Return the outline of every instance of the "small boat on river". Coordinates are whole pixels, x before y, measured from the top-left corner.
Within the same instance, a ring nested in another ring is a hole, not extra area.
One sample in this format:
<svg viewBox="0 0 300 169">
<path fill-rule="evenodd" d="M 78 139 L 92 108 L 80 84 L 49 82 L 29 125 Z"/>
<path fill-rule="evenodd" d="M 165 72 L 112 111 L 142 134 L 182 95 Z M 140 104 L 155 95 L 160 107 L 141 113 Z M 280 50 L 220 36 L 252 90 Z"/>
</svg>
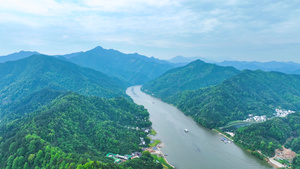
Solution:
<svg viewBox="0 0 300 169">
<path fill-rule="evenodd" d="M 189 132 L 188 129 L 184 129 L 184 132 L 187 133 Z"/>
</svg>

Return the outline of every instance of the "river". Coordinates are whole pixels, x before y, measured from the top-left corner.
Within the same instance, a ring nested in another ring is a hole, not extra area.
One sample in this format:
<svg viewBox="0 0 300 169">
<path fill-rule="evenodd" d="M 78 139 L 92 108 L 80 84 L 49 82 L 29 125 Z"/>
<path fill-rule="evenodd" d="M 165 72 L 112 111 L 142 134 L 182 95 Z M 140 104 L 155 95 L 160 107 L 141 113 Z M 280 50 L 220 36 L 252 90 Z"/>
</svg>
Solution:
<svg viewBox="0 0 300 169">
<path fill-rule="evenodd" d="M 153 123 L 152 126 L 157 132 L 156 138 L 159 138 L 164 144 L 162 151 L 166 156 L 167 160 L 178 169 L 228 169 L 226 168 L 235 169 L 268 169 L 272 168 L 270 165 L 263 161 L 258 159 L 239 147 L 233 143 L 227 144 L 221 141 L 222 136 L 216 132 L 203 127 L 195 123 L 191 118 L 186 116 L 179 110 L 175 107 L 166 103 L 165 103 L 158 99 L 144 93 L 140 90 L 141 86 L 135 86 L 127 88 L 126 92 L 134 101 L 137 105 L 142 105 L 147 109 L 150 114 L 150 119 Z M 184 133 L 184 129 L 189 129 L 188 133 Z"/>
</svg>

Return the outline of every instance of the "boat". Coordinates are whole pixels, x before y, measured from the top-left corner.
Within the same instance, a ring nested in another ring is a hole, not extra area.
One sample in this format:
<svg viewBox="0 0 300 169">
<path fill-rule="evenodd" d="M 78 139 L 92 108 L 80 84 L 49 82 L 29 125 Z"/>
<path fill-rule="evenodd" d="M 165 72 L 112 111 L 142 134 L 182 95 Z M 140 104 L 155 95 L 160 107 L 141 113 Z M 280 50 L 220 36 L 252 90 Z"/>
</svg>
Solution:
<svg viewBox="0 0 300 169">
<path fill-rule="evenodd" d="M 184 129 L 184 133 L 185 131 L 187 134 L 188 130 L 189 129 Z"/>
<path fill-rule="evenodd" d="M 231 143 L 231 141 L 230 141 L 224 137 L 222 137 L 221 140 L 225 143 Z"/>
</svg>

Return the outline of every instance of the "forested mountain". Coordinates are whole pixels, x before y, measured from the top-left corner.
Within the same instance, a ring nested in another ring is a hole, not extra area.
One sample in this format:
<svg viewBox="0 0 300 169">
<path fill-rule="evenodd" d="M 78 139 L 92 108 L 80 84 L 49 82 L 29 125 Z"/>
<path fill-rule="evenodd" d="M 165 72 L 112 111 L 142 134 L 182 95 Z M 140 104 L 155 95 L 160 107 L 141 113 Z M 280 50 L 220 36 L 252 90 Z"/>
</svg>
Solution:
<svg viewBox="0 0 300 169">
<path fill-rule="evenodd" d="M 113 164 L 113 160 L 104 156 L 108 152 L 124 154 L 133 152 L 139 150 L 140 137 L 149 142 L 145 132 L 139 128 L 152 126 L 149 120 L 149 113 L 142 107 L 134 104 L 123 98 L 106 99 L 93 96 L 85 96 L 72 92 L 67 92 L 63 93 L 51 90 L 43 90 L 36 93 L 32 96 L 21 101 L 24 105 L 23 110 L 30 113 L 23 114 L 19 119 L 11 119 L 7 116 L 3 117 L 9 120 L 0 121 L 0 164 L 1 168 L 9 168 L 13 169 L 18 168 L 30 169 L 37 168 L 68 168 L 72 169 L 81 168 L 113 168 L 126 168 L 138 165 L 143 168 L 162 168 L 161 164 L 155 164 L 152 157 L 146 155 L 141 158 L 119 165 Z M 6 106 L 6 109 L 11 110 L 17 105 L 12 104 Z M 37 103 L 42 97 L 41 104 L 28 106 L 28 105 Z M 20 115 L 21 111 L 16 110 L 12 114 Z M 55 98 L 52 102 L 47 101 L 52 99 Z M 139 127 L 138 131 L 135 127 Z"/>
<path fill-rule="evenodd" d="M 155 96 L 163 99 L 164 101 L 168 97 L 173 96 L 182 91 L 199 89 L 205 87 L 218 84 L 227 79 L 239 73 L 239 70 L 232 67 L 224 67 L 213 64 L 206 63 L 200 60 L 197 60 L 185 66 L 176 68 L 168 71 L 164 74 L 158 78 L 151 81 L 143 85 L 142 89 L 148 93 L 155 94 Z"/>
<path fill-rule="evenodd" d="M 244 70 L 239 74 L 225 81 L 218 85 L 202 89 L 191 91 L 185 91 L 169 98 L 168 101 L 174 104 L 186 114 L 193 117 L 195 121 L 209 128 L 218 127 L 222 126 L 231 121 L 236 120 L 243 120 L 247 118 L 249 114 L 258 115 L 265 115 L 269 116 L 275 113 L 275 108 L 289 109 L 295 111 L 300 109 L 300 75 L 289 75 L 277 72 L 269 72 Z"/>
<path fill-rule="evenodd" d="M 32 55 L 36 55 L 40 54 L 37 52 L 25 51 L 22 51 L 18 52 L 4 56 L 0 56 L 0 63 L 2 63 L 8 61 L 12 61 L 28 57 Z"/>
<path fill-rule="evenodd" d="M 86 52 L 81 53 L 78 55 L 69 59 L 72 62 L 82 66 L 92 68 L 99 71 L 118 78 L 123 81 L 130 85 L 142 84 L 159 76 L 168 70 L 174 67 L 174 65 L 166 61 L 159 60 L 154 58 L 149 58 L 145 56 L 140 55 L 136 53 L 134 54 L 125 54 L 118 51 L 110 49 L 108 50 L 101 47 L 97 47 L 93 49 Z"/>
<path fill-rule="evenodd" d="M 217 64 L 221 66 L 232 66 L 240 70 L 248 69 L 251 70 L 257 70 L 272 71 L 276 71 L 285 73 L 290 74 L 300 74 L 300 64 L 293 62 L 278 62 L 274 61 L 270 62 L 258 62 L 252 61 L 254 62 L 238 61 L 223 61 L 225 62 L 217 63 Z"/>
<path fill-rule="evenodd" d="M 260 150 L 264 153 L 270 156 L 274 156 L 275 148 L 281 148 L 283 144 L 286 148 L 290 148 L 298 154 L 300 154 L 300 112 L 291 114 L 286 117 L 282 118 L 275 118 L 265 122 L 253 124 L 249 126 L 245 126 L 238 129 L 235 133 L 235 138 L 234 136 L 235 141 L 242 145 L 244 147 L 248 149 L 255 150 Z M 300 166 L 300 157 L 294 158 L 294 165 Z"/>
<path fill-rule="evenodd" d="M 0 105 L 2 105 L 21 98 L 25 97 L 33 92 L 38 91 L 44 88 L 49 88 L 62 91 L 66 91 L 69 90 L 78 92 L 82 94 L 93 95 L 110 98 L 121 95 L 125 96 L 124 88 L 123 84 L 118 79 L 112 78 L 100 72 L 90 69 L 81 67 L 72 63 L 60 60 L 54 57 L 42 55 L 34 55 L 20 60 L 7 62 L 0 64 Z"/>
</svg>

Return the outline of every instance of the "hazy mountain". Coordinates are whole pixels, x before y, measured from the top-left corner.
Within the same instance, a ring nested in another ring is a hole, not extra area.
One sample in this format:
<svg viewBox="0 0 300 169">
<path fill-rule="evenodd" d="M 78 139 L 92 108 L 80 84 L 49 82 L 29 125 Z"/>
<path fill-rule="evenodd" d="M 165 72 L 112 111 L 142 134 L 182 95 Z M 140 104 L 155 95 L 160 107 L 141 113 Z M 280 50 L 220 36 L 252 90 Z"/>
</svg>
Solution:
<svg viewBox="0 0 300 169">
<path fill-rule="evenodd" d="M 240 70 L 248 69 L 251 70 L 258 70 L 258 69 L 266 71 L 277 71 L 289 74 L 300 74 L 300 64 L 292 62 L 278 62 L 274 61 L 270 62 L 257 62 L 235 61 L 223 61 L 225 62 L 217 63 L 217 64 L 221 66 L 232 66 Z"/>
<path fill-rule="evenodd" d="M 88 68 L 84 68 L 72 63 L 60 60 L 54 57 L 42 55 L 35 55 L 15 61 L 6 62 L 0 64 L 0 95 L 1 105 L 24 97 L 31 93 L 35 92 L 47 87 L 56 90 L 65 91 L 69 90 L 78 92 L 82 94 L 91 95 L 95 95 L 103 97 L 113 97 L 121 95 L 125 96 L 124 88 L 123 84 L 118 79 L 112 78 L 100 72 Z"/>
<path fill-rule="evenodd" d="M 169 62 L 177 64 L 181 64 L 179 63 L 183 64 L 182 66 L 187 64 L 196 60 L 202 60 L 208 63 L 212 63 L 213 61 L 200 57 L 185 57 L 178 55 L 180 56 L 177 56 L 171 59 L 167 60 Z"/>
<path fill-rule="evenodd" d="M 219 85 L 193 91 L 186 91 L 173 96 L 169 101 L 177 105 L 179 109 L 183 110 L 184 113 L 193 117 L 195 121 L 207 127 L 211 128 L 224 125 L 231 121 L 238 120 L 243 120 L 247 118 L 249 114 L 258 115 L 273 115 L 275 112 L 275 108 L 282 108 L 296 111 L 300 109 L 300 75 L 289 75 L 277 72 L 264 72 L 260 70 L 256 71 L 245 70 L 239 74 L 223 82 Z"/>
<path fill-rule="evenodd" d="M 138 53 L 132 54 L 125 54 L 118 51 L 110 49 L 108 50 L 101 47 L 97 47 L 89 51 L 81 53 L 78 55 L 69 59 L 70 61 L 82 66 L 92 68 L 112 76 L 116 77 L 130 85 L 142 84 L 159 76 L 168 70 L 174 67 L 174 65 L 166 61 L 159 60 L 154 58 L 149 58 L 145 56 L 137 54 Z"/>
<path fill-rule="evenodd" d="M 40 54 L 37 52 L 25 51 L 22 51 L 15 53 L 4 56 L 0 56 L 0 63 L 2 63 L 8 61 L 12 61 L 28 57 L 32 55 L 36 55 Z"/>
<path fill-rule="evenodd" d="M 239 73 L 239 70 L 232 67 L 225 67 L 219 66 L 214 64 L 206 63 L 200 60 L 195 60 L 197 61 L 192 62 L 185 66 L 172 69 L 168 71 L 164 74 L 158 78 L 151 81 L 143 85 L 142 89 L 148 93 L 155 94 L 155 96 L 164 99 L 167 97 L 172 96 L 179 92 L 187 90 L 193 90 L 218 84 L 227 79 Z"/>
</svg>

